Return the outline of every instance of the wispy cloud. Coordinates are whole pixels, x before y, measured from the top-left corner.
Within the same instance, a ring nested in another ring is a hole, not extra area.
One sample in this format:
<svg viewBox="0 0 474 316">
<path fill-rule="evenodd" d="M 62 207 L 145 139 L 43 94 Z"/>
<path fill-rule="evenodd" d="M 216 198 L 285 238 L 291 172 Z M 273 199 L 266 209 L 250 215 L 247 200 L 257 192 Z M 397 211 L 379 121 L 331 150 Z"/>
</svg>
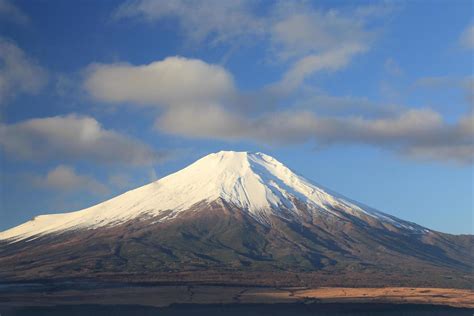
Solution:
<svg viewBox="0 0 474 316">
<path fill-rule="evenodd" d="M 44 175 L 33 175 L 29 176 L 30 183 L 37 188 L 42 189 L 52 190 L 56 192 L 62 192 L 66 193 L 71 192 L 84 192 L 91 193 L 95 195 L 104 195 L 110 192 L 107 186 L 95 179 L 93 176 L 89 175 L 78 174 L 74 168 L 66 165 L 60 165 L 50 170 Z"/>
<path fill-rule="evenodd" d="M 355 55 L 359 54 L 366 51 L 366 47 L 355 44 L 355 45 L 344 46 L 336 50 L 332 50 L 324 53 L 313 55 L 309 55 L 302 58 L 293 64 L 280 81 L 271 85 L 271 89 L 276 90 L 275 92 L 288 93 L 292 92 L 302 84 L 305 79 L 317 72 L 324 71 L 331 72 L 339 70 L 347 66 Z"/>
<path fill-rule="evenodd" d="M 471 24 L 464 30 L 460 37 L 459 41 L 461 46 L 467 49 L 474 49 L 474 24 Z"/>
<path fill-rule="evenodd" d="M 0 37 L 0 104 L 5 104 L 8 99 L 19 93 L 26 93 L 33 94 L 37 93 L 46 85 L 48 78 L 48 72 L 33 59 L 29 56 L 13 42 L 4 38 Z"/>
<path fill-rule="evenodd" d="M 435 89 L 460 89 L 464 92 L 466 99 L 467 103 L 469 104 L 470 108 L 474 110 L 474 76 L 457 77 L 459 76 L 428 76 L 426 77 L 422 77 L 416 80 L 413 85 L 414 88 Z"/>
<path fill-rule="evenodd" d="M 280 2 L 263 4 L 253 1 L 207 1 L 203 2 L 178 0 L 170 1 L 132 0 L 126 2 L 117 9 L 113 16 L 117 19 L 132 18 L 152 22 L 170 18 L 175 18 L 184 34 L 195 45 L 212 43 L 228 44 L 234 47 L 236 42 L 242 42 L 250 38 L 268 42 L 268 59 L 289 65 L 288 71 L 277 86 L 285 91 L 293 90 L 308 77 L 320 71 L 335 71 L 346 67 L 356 55 L 366 52 L 370 49 L 380 30 L 375 21 L 384 21 L 380 18 L 393 11 L 393 6 L 386 4 L 375 6 L 361 6 L 338 10 L 325 10 L 317 8 L 307 2 Z"/>
<path fill-rule="evenodd" d="M 310 55 L 324 54 L 334 51 L 339 51 L 343 48 L 352 47 L 369 47 L 376 37 L 377 33 L 376 29 L 368 27 L 367 24 L 375 16 L 371 14 L 359 15 L 356 9 L 340 10 L 327 10 L 317 9 L 307 3 L 301 2 L 280 2 L 273 9 L 269 17 L 268 28 L 272 54 L 281 60 L 298 59 Z"/>
<path fill-rule="evenodd" d="M 263 20 L 254 14 L 255 2 L 243 0 L 229 1 L 210 0 L 205 2 L 197 1 L 174 0 L 170 1 L 138 0 L 125 1 L 113 14 L 113 19 L 122 19 L 127 18 L 142 19 L 146 21 L 151 22 L 169 18 L 177 18 L 180 30 L 185 33 L 187 37 L 194 45 L 205 42 L 218 43 L 227 42 L 262 34 L 265 28 Z"/>
<path fill-rule="evenodd" d="M 8 0 L 0 0 L 0 17 L 4 19 L 20 25 L 26 25 L 30 23 L 30 18 L 20 9 Z"/>
</svg>

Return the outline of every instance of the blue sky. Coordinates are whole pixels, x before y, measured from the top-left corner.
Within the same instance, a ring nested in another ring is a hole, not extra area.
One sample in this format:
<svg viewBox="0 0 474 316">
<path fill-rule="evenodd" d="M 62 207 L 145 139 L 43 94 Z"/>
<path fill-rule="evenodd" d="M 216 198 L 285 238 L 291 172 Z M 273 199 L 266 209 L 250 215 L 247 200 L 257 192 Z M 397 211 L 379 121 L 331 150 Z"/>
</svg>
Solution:
<svg viewBox="0 0 474 316">
<path fill-rule="evenodd" d="M 39 214 L 72 211 L 91 205 L 180 169 L 203 155 L 220 150 L 262 151 L 275 157 L 297 172 L 344 195 L 399 217 L 441 231 L 453 233 L 472 233 L 473 193 L 474 84 L 473 77 L 474 23 L 472 1 L 380 1 L 299 1 L 292 2 L 248 1 L 79 1 L 0 1 L 0 137 L 1 173 L 0 230 L 14 226 Z"/>
</svg>

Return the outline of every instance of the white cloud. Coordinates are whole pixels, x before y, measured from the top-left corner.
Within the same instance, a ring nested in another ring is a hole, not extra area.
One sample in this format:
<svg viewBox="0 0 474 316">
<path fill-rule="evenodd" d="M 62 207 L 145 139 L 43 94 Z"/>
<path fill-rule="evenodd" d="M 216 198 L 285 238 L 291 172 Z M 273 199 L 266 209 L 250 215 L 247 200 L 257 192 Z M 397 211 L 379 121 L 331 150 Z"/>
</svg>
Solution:
<svg viewBox="0 0 474 316">
<path fill-rule="evenodd" d="M 205 42 L 229 44 L 233 46 L 243 38 L 252 38 L 267 42 L 269 59 L 290 64 L 290 68 L 278 86 L 284 92 L 291 91 L 307 77 L 319 71 L 332 70 L 339 70 L 347 66 L 354 56 L 369 50 L 379 31 L 374 20 L 382 21 L 381 17 L 385 16 L 392 11 L 392 6 L 388 5 L 348 7 L 340 10 L 326 10 L 317 8 L 309 2 L 277 2 L 264 6 L 254 1 L 208 1 L 204 2 L 179 0 L 169 1 L 131 0 L 119 7 L 113 16 L 118 19 L 129 17 L 152 21 L 175 18 L 189 39 L 195 44 Z"/>
<path fill-rule="evenodd" d="M 366 47 L 354 44 L 320 54 L 306 56 L 298 60 L 284 75 L 281 81 L 273 85 L 272 84 L 272 89 L 276 89 L 276 91 L 287 93 L 292 91 L 302 84 L 306 78 L 317 72 L 324 71 L 330 72 L 339 70 L 347 66 L 354 56 L 367 50 Z"/>
<path fill-rule="evenodd" d="M 375 19 L 380 17 L 381 11 L 372 6 L 372 10 L 361 11 L 363 7 L 357 7 L 351 10 L 319 10 L 306 3 L 290 2 L 280 2 L 276 7 L 269 26 L 269 30 L 272 52 L 278 59 L 291 61 L 291 65 L 280 81 L 272 87 L 284 93 L 288 93 L 296 89 L 309 77 L 321 71 L 330 72 L 338 71 L 348 66 L 355 56 L 367 52 L 371 47 L 378 34 L 377 28 L 366 26 Z"/>
<path fill-rule="evenodd" d="M 169 1 L 139 0 L 132 0 L 124 3 L 114 12 L 114 18 L 118 19 L 127 18 L 140 18 L 150 21 L 154 21 L 169 18 L 177 18 L 180 26 L 190 40 L 194 43 L 202 42 L 208 40 L 214 43 L 225 42 L 262 33 L 264 27 L 263 22 L 253 14 L 253 7 L 255 2 L 243 0 L 226 1 L 214 0 L 208 0 L 204 2 L 198 1 L 175 0 Z"/>
<path fill-rule="evenodd" d="M 161 61 L 157 61 L 147 65 L 135 66 L 128 64 L 98 64 L 90 66 L 87 73 L 84 85 L 87 91 L 98 100 L 109 102 L 128 102 L 140 104 L 164 106 L 178 106 L 183 103 L 203 103 L 230 98 L 234 93 L 234 85 L 232 76 L 222 67 L 208 64 L 200 60 L 177 57 L 169 57 Z"/>
<path fill-rule="evenodd" d="M 72 167 L 64 165 L 60 165 L 50 170 L 45 176 L 35 176 L 31 177 L 32 183 L 35 187 L 62 192 L 72 192 L 76 191 L 93 193 L 94 194 L 103 195 L 109 193 L 109 189 L 103 184 L 91 176 L 78 174 Z"/>
<path fill-rule="evenodd" d="M 294 57 L 300 58 L 305 56 L 326 53 L 333 51 L 339 51 L 344 48 L 353 47 L 369 46 L 375 36 L 374 31 L 367 30 L 366 23 L 366 15 L 363 19 L 352 12 L 345 13 L 337 10 L 332 10 L 326 11 L 314 9 L 309 5 L 302 5 L 297 3 L 287 2 L 283 2 L 278 5 L 269 27 L 269 31 L 273 47 L 272 50 L 279 58 L 286 59 Z"/>
<path fill-rule="evenodd" d="M 411 137 L 416 137 L 426 131 L 430 132 L 439 127 L 441 123 L 441 118 L 437 113 L 427 110 L 414 110 L 405 112 L 396 117 L 383 119 L 369 120 L 358 117 L 339 118 L 333 117 L 318 116 L 309 111 L 291 111 L 267 113 L 259 117 L 251 118 L 227 111 L 217 106 L 210 106 L 203 111 L 199 108 L 183 108 L 176 110 L 171 110 L 157 120 L 156 127 L 162 131 L 188 137 L 197 137 L 238 140 L 246 139 L 277 144 L 297 142 L 304 142 L 311 139 L 324 143 L 352 142 L 375 143 L 400 137 L 406 137 L 408 141 Z"/>
<path fill-rule="evenodd" d="M 474 49 L 474 24 L 469 26 L 462 32 L 460 39 L 460 44 L 465 48 L 470 49 Z"/>
<path fill-rule="evenodd" d="M 244 117 L 230 113 L 218 105 L 209 104 L 204 106 L 190 106 L 170 109 L 157 119 L 154 127 L 164 132 L 181 136 L 201 138 L 213 138 L 231 140 L 241 138 L 248 124 Z M 193 134 L 195 136 L 189 136 Z"/>
<path fill-rule="evenodd" d="M 443 161 L 453 161 L 461 163 L 473 163 L 474 133 L 472 129 L 472 118 L 463 118 L 455 125 L 449 125 L 444 122 L 439 114 L 429 109 L 405 111 L 391 117 L 375 119 L 365 119 L 361 117 L 336 117 L 318 116 L 308 111 L 292 111 L 267 113 L 254 118 L 230 112 L 218 106 L 210 106 L 206 108 L 184 108 L 170 110 L 162 116 L 157 119 L 155 127 L 163 132 L 190 138 L 207 138 L 231 141 L 247 140 L 267 144 L 286 144 L 301 143 L 312 141 L 320 145 L 345 144 L 362 144 L 375 146 L 420 159 L 431 159 Z M 436 148 L 440 148 L 440 153 L 436 156 Z"/>
<path fill-rule="evenodd" d="M 453 161 L 462 164 L 472 164 L 474 161 L 474 145 L 463 145 L 455 144 L 451 145 L 447 144 L 445 145 L 437 145 L 433 146 L 425 145 L 415 146 L 407 148 L 401 153 L 411 158 L 424 161 L 428 160 L 449 161 Z"/>
<path fill-rule="evenodd" d="M 92 161 L 96 163 L 107 164 L 113 163 L 137 165 L 145 165 L 164 158 L 162 154 L 153 151 L 150 147 L 138 140 L 119 133 L 113 130 L 104 129 L 93 117 L 73 115 L 42 118 L 36 118 L 13 124 L 0 124 L 0 145 L 4 152 L 13 157 L 33 161 L 45 160 L 52 161 Z"/>
<path fill-rule="evenodd" d="M 18 47 L 12 42 L 1 37 L 0 38 L 0 104 L 5 103 L 8 98 L 20 93 L 25 93 L 34 94 L 39 92 L 45 85 L 47 83 L 48 77 L 46 70 L 37 64 L 38 63 L 25 54 L 25 52 Z"/>
<path fill-rule="evenodd" d="M 173 57 L 143 66 L 117 65 L 100 65 L 90 68 L 85 85 L 90 94 L 99 100 L 115 103 L 146 104 L 162 107 L 162 111 L 155 124 L 156 129 L 165 133 L 191 138 L 207 138 L 234 141 L 244 140 L 272 144 L 291 144 L 311 141 L 321 145 L 351 143 L 375 146 L 418 158 L 423 156 L 434 159 L 435 155 L 422 148 L 444 148 L 447 144 L 453 148 L 452 155 L 444 154 L 435 157 L 441 160 L 450 160 L 467 162 L 464 148 L 472 147 L 472 132 L 467 132 L 458 125 L 447 125 L 438 113 L 428 109 L 422 110 L 408 110 L 402 107 L 377 106 L 368 102 L 360 102 L 355 114 L 348 115 L 349 110 L 348 101 L 337 97 L 315 100 L 326 104 L 315 104 L 315 108 L 327 108 L 335 104 L 346 108 L 347 114 L 336 116 L 317 115 L 315 111 L 303 110 L 297 106 L 287 111 L 281 111 L 272 104 L 263 109 L 259 106 L 238 103 L 247 101 L 252 103 L 252 98 L 247 98 L 235 88 L 231 75 L 222 67 L 207 64 L 201 61 Z M 325 55 L 331 62 L 318 62 L 320 56 L 308 61 L 308 65 L 297 69 L 288 81 L 301 81 L 306 75 L 306 67 L 310 72 L 317 68 L 327 67 L 336 69 L 347 63 L 350 58 L 343 53 L 333 56 Z M 253 98 L 257 102 L 274 98 Z M 307 103 L 302 108 L 312 108 Z"/>
<path fill-rule="evenodd" d="M 27 25 L 30 21 L 29 17 L 21 10 L 10 2 L 11 1 L 5 0 L 0 0 L 0 17 L 18 24 L 21 25 Z"/>
<path fill-rule="evenodd" d="M 445 126 L 432 132 L 429 138 L 425 139 L 425 141 L 419 141 L 412 146 L 403 149 L 402 153 L 412 158 L 424 160 L 430 160 L 453 161 L 464 164 L 474 164 L 474 114 L 470 113 L 460 118 L 458 122 L 454 125 Z"/>
</svg>

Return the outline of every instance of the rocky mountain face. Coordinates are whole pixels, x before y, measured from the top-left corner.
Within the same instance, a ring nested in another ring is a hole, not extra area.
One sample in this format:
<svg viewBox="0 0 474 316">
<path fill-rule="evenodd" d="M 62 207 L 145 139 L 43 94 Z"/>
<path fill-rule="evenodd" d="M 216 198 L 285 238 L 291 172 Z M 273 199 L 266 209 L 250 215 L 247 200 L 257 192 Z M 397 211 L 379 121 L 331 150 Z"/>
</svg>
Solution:
<svg viewBox="0 0 474 316">
<path fill-rule="evenodd" d="M 391 285 L 414 286 L 469 287 L 473 284 L 472 272 L 474 236 L 470 235 L 458 236 L 437 232 L 375 210 L 329 191 L 296 174 L 275 159 L 262 153 L 220 152 L 205 157 L 176 173 L 87 209 L 70 213 L 40 216 L 21 225 L 0 233 L 0 279 L 12 281 L 74 279 L 133 282 L 232 284 L 294 286 L 386 286 Z"/>
</svg>

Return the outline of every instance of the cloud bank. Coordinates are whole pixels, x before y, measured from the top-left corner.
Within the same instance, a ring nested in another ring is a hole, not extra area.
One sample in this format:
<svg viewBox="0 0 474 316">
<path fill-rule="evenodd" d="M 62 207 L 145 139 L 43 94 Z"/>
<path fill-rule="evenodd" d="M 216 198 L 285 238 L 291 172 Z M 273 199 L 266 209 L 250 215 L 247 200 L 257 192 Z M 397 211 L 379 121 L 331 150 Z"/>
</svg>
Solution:
<svg viewBox="0 0 474 316">
<path fill-rule="evenodd" d="M 332 116 L 321 115 L 314 111 L 291 108 L 284 111 L 271 106 L 263 112 L 246 107 L 245 111 L 239 110 L 238 98 L 230 97 L 242 93 L 234 86 L 232 76 L 221 67 L 183 58 L 169 58 L 143 66 L 123 66 L 119 64 L 104 65 L 92 69 L 85 80 L 85 86 L 93 97 L 109 102 L 133 102 L 129 105 L 144 103 L 157 106 L 164 109 L 156 120 L 155 128 L 161 132 L 191 138 L 203 138 L 233 141 L 246 140 L 260 143 L 281 145 L 308 142 L 313 142 L 320 146 L 339 144 L 361 144 L 374 146 L 414 158 L 465 163 L 473 163 L 473 144 L 472 117 L 468 115 L 455 124 L 447 124 L 439 113 L 429 109 L 388 108 L 381 106 L 380 109 L 387 110 L 383 116 L 373 116 L 376 106 L 369 102 L 359 103 L 359 115 Z M 200 89 L 201 82 L 209 82 L 209 87 Z M 329 102 L 341 102 L 341 99 L 329 98 Z M 168 67 L 169 63 L 173 64 L 178 63 L 179 67 Z M 144 81 L 148 84 L 131 84 Z M 117 89 L 123 90 L 117 97 Z M 119 89 L 116 84 L 125 84 Z M 352 106 L 343 104 L 347 109 Z"/>
<path fill-rule="evenodd" d="M 232 76 L 222 67 L 208 64 L 200 60 L 177 57 L 169 57 L 161 61 L 157 61 L 147 65 L 134 66 L 129 64 L 99 64 L 91 65 L 86 72 L 85 89 L 95 98 L 99 100 L 112 103 L 121 102 L 131 102 L 135 104 L 158 106 L 178 106 L 184 103 L 205 103 L 224 99 L 234 94 L 234 85 Z"/>
<path fill-rule="evenodd" d="M 155 151 L 137 139 L 132 138 L 112 130 L 104 129 L 98 121 L 91 117 L 74 115 L 30 119 L 12 124 L 0 124 L 0 146 L 7 155 L 16 158 L 33 161 L 58 161 L 63 162 L 86 161 L 101 164 L 116 164 L 147 165 L 163 159 L 164 155 Z"/>
</svg>

